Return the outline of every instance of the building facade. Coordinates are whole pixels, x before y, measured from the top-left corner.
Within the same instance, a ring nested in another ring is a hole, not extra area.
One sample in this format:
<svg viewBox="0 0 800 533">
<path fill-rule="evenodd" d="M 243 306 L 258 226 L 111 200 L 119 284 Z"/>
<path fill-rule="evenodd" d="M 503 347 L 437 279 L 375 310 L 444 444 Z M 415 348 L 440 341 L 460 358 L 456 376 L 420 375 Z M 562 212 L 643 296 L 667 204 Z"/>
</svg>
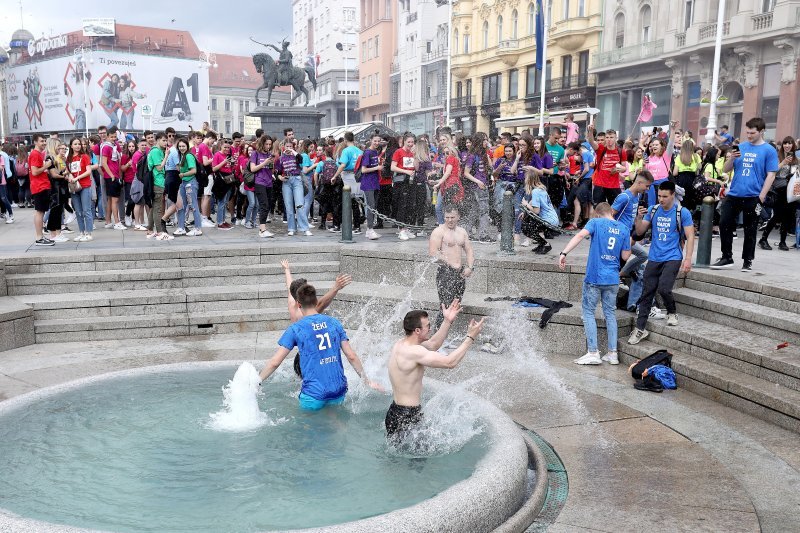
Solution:
<svg viewBox="0 0 800 533">
<path fill-rule="evenodd" d="M 416 133 L 433 132 L 436 128 L 445 124 L 445 112 L 447 92 L 447 76 L 449 13 L 447 4 L 431 0 L 400 0 L 396 24 L 397 38 L 396 52 L 391 63 L 389 127 L 399 132 L 410 131 Z"/>
<path fill-rule="evenodd" d="M 667 2 L 625 0 L 606 3 L 604 16 L 612 30 L 603 37 L 603 50 L 596 55 L 592 70 L 597 75 L 601 126 L 615 128 L 631 134 L 638 113 L 643 92 L 650 92 L 653 100 L 659 106 L 650 125 L 666 125 L 670 119 L 679 121 L 682 128 L 693 132 L 696 139 L 705 136 L 709 110 L 719 0 L 672 0 Z M 767 121 L 767 138 L 779 138 L 800 133 L 800 111 L 797 76 L 797 68 L 800 57 L 800 0 L 728 0 L 725 5 L 719 83 L 717 88 L 721 97 L 717 103 L 717 125 L 728 125 L 735 136 L 742 135 L 745 122 L 751 117 L 761 116 Z"/>
<path fill-rule="evenodd" d="M 360 122 L 360 114 L 355 110 L 359 107 L 360 83 L 358 67 L 358 35 L 360 28 L 360 0 L 343 0 L 333 3 L 316 0 L 292 0 L 292 32 L 293 38 L 290 49 L 293 53 L 295 66 L 303 66 L 308 63 L 317 65 L 317 90 L 313 91 L 309 82 L 306 86 L 310 92 L 310 105 L 325 113 L 320 127 L 327 128 Z"/>
<path fill-rule="evenodd" d="M 535 116 L 540 110 L 542 72 L 535 68 L 536 46 L 536 2 L 524 0 L 494 0 L 490 2 L 463 0 L 454 6 L 452 71 L 454 78 L 451 105 L 451 115 L 456 129 L 469 134 L 480 130 L 494 136 L 502 130 L 519 131 L 539 124 Z M 589 73 L 591 55 L 598 50 L 603 25 L 601 0 L 552 0 L 547 14 L 549 25 L 545 74 L 545 105 L 547 120 L 556 121 L 566 113 L 573 112 L 579 122 L 584 121 L 586 108 L 595 106 L 596 90 L 595 76 Z"/>
<path fill-rule="evenodd" d="M 361 0 L 360 8 L 361 20 L 361 30 L 359 34 L 359 47 L 358 52 L 360 85 L 359 106 L 356 110 L 364 121 L 381 122 L 388 126 L 388 115 L 390 111 L 390 73 L 392 61 L 396 51 L 396 26 L 398 2 L 391 0 Z"/>
</svg>

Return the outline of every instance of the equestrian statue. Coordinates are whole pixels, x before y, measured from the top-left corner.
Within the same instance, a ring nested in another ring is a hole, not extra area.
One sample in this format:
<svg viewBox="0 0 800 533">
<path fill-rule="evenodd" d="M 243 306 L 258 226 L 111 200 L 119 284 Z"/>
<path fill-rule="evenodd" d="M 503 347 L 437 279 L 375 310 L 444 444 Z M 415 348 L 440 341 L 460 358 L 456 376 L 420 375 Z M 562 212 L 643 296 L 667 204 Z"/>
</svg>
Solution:
<svg viewBox="0 0 800 533">
<path fill-rule="evenodd" d="M 311 65 L 301 68 L 292 65 L 292 54 L 289 48 L 289 42 L 283 39 L 280 48 L 272 44 L 261 43 L 250 37 L 252 41 L 265 47 L 274 49 L 279 54 L 277 63 L 270 55 L 263 53 L 258 53 L 251 57 L 258 73 L 263 75 L 263 83 L 256 91 L 256 102 L 258 103 L 259 92 L 263 89 L 267 89 L 268 93 L 266 105 L 270 102 L 273 89 L 282 86 L 291 85 L 295 93 L 291 100 L 290 106 L 301 94 L 305 95 L 305 106 L 308 106 L 309 96 L 308 91 L 305 86 L 306 75 L 316 91 L 316 84 L 315 69 Z"/>
</svg>

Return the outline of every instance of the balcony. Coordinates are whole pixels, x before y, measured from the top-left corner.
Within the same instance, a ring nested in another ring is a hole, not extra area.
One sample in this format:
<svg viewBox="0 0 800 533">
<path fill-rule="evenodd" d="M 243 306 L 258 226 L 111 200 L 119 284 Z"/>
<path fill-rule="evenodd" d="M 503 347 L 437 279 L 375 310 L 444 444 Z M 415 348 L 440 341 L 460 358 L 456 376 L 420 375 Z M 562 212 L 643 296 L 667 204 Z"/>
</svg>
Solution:
<svg viewBox="0 0 800 533">
<path fill-rule="evenodd" d="M 507 40 L 503 40 L 498 43 L 498 53 L 501 53 L 505 51 L 517 51 L 519 48 L 519 39 L 509 39 Z"/>
<path fill-rule="evenodd" d="M 773 12 L 756 15 L 751 17 L 752 23 L 752 31 L 758 31 L 767 30 L 772 28 L 773 18 Z"/>
<path fill-rule="evenodd" d="M 702 27 L 699 32 L 699 40 L 702 41 L 708 40 L 716 38 L 717 28 L 717 23 L 712 23 L 714 24 L 709 24 Z M 722 34 L 725 36 L 729 35 L 730 31 L 730 22 L 726 20 L 723 24 Z M 770 21 L 771 24 L 771 18 Z"/>
<path fill-rule="evenodd" d="M 422 63 L 428 63 L 447 58 L 447 47 L 440 49 L 425 53 L 422 56 Z"/>
<path fill-rule="evenodd" d="M 616 65 L 622 63 L 634 62 L 647 59 L 654 58 L 662 54 L 664 50 L 664 39 L 648 42 L 622 48 L 605 52 L 595 53 L 593 59 L 594 65 L 594 69 Z"/>
<path fill-rule="evenodd" d="M 586 87 L 592 87 L 596 86 L 596 75 L 585 73 L 568 77 L 560 77 L 546 80 L 545 85 L 545 91 L 546 93 Z M 538 95 L 540 92 L 540 85 L 538 81 L 534 93 L 527 96 L 531 96 L 534 94 Z"/>
<path fill-rule="evenodd" d="M 392 61 L 390 67 L 390 73 L 393 74 L 399 72 L 400 68 L 400 66 L 399 61 Z"/>
<path fill-rule="evenodd" d="M 468 95 L 452 98 L 451 99 L 451 110 L 467 109 L 475 106 L 474 99 L 473 95 Z"/>
<path fill-rule="evenodd" d="M 686 34 L 687 33 L 683 32 L 681 33 L 677 33 L 675 37 L 676 41 L 676 47 L 681 48 L 685 46 L 686 46 Z"/>
<path fill-rule="evenodd" d="M 439 107 L 443 107 L 446 101 L 444 94 L 438 94 L 440 95 L 427 96 L 423 96 L 421 104 L 422 108 Z"/>
</svg>

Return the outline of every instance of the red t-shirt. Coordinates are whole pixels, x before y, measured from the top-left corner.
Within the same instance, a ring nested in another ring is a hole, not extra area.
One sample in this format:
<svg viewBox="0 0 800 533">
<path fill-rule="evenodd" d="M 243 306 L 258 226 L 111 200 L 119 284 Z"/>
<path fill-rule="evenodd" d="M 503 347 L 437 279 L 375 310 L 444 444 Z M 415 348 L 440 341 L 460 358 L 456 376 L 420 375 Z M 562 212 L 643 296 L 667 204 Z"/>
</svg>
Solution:
<svg viewBox="0 0 800 533">
<path fill-rule="evenodd" d="M 205 143 L 201 143 L 192 149 L 192 152 L 196 159 L 198 166 L 204 166 L 203 159 L 205 157 L 211 160 L 213 157 L 210 149 Z"/>
<path fill-rule="evenodd" d="M 398 168 L 405 170 L 414 171 L 414 155 L 412 152 L 408 151 L 403 148 L 400 148 L 393 153 L 392 160 Z"/>
<path fill-rule="evenodd" d="M 124 182 L 128 183 L 132 183 L 134 179 L 136 171 L 136 166 L 132 163 L 130 167 L 129 167 L 123 172 L 123 176 Z M 132 157 L 126 153 L 123 154 L 121 158 L 121 165 L 124 166 L 130 161 L 135 158 L 135 154 L 140 152 L 137 150 Z"/>
<path fill-rule="evenodd" d="M 107 166 L 112 175 L 107 174 L 104 167 L 102 165 L 102 158 L 101 161 L 100 171 L 103 178 L 110 179 L 119 178 L 119 167 L 120 155 L 117 147 L 114 143 L 107 141 L 100 146 L 100 156 L 106 158 Z"/>
<path fill-rule="evenodd" d="M 44 165 L 44 153 L 34 149 L 30 153 L 28 158 L 30 186 L 31 194 L 35 194 L 50 189 L 50 182 L 48 172 L 47 170 L 42 170 L 40 174 L 36 175 L 34 172 L 33 167 L 42 168 Z"/>
<path fill-rule="evenodd" d="M 606 146 L 603 144 L 597 147 L 595 161 L 599 161 L 600 165 L 596 169 L 592 176 L 593 184 L 600 187 L 611 188 L 620 188 L 620 177 L 619 173 L 612 173 L 615 166 L 621 162 L 620 157 L 620 150 L 616 149 L 607 150 Z M 626 151 L 622 150 L 622 156 L 627 160 L 629 156 Z"/>
<path fill-rule="evenodd" d="M 69 166 L 69 172 L 71 175 L 76 177 L 84 173 L 85 173 L 91 162 L 89 155 L 85 154 L 75 154 L 72 159 Z M 91 174 L 78 180 L 82 188 L 89 188 L 91 185 Z"/>
<path fill-rule="evenodd" d="M 445 172 L 448 165 L 453 166 L 450 174 L 441 187 L 442 191 L 446 190 L 453 186 L 459 186 L 461 182 L 460 167 L 459 161 L 457 157 L 451 155 L 446 158 L 445 163 Z M 454 195 L 453 200 L 459 203 L 463 198 L 464 195 L 462 186 L 460 192 Z"/>
</svg>

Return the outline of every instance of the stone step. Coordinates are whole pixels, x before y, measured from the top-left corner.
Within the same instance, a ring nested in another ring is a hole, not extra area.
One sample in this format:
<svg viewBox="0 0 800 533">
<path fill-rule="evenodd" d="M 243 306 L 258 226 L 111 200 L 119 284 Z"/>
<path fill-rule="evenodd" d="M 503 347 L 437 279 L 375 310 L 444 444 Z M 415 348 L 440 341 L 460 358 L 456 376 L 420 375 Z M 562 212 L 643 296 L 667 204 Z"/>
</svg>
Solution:
<svg viewBox="0 0 800 533">
<path fill-rule="evenodd" d="M 252 265 L 232 265 L 201 267 L 176 267 L 156 269 L 143 269 L 111 270 L 95 272 L 68 272 L 61 274 L 15 274 L 6 276 L 9 295 L 46 294 L 54 292 L 53 288 L 56 284 L 59 291 L 73 293 L 104 291 L 152 289 L 175 289 L 195 287 L 210 287 L 223 285 L 279 283 L 285 279 L 282 268 L 279 264 L 273 265 L 260 264 Z M 304 277 L 316 281 L 334 280 L 340 268 L 338 262 L 329 262 L 309 262 L 292 264 L 292 272 L 297 277 Z"/>
<path fill-rule="evenodd" d="M 34 326 L 37 343 L 105 340 L 135 338 L 167 337 L 281 330 L 289 325 L 289 317 L 285 308 L 279 309 L 241 309 L 213 312 L 196 312 L 173 315 L 161 314 L 145 315 L 133 317 L 125 316 L 70 318 L 34 321 Z"/>
<path fill-rule="evenodd" d="M 33 307 L 35 320 L 44 320 L 109 316 L 129 316 L 198 312 L 261 308 L 286 308 L 287 291 L 284 282 L 257 285 L 229 285 L 209 287 L 191 287 L 183 289 L 153 289 L 56 294 L 24 295 L 14 297 L 19 301 Z M 318 281 L 311 279 L 320 294 L 324 294 L 333 284 L 329 281 Z"/>
<path fill-rule="evenodd" d="M 757 377 L 701 359 L 677 350 L 669 350 L 673 355 L 672 366 L 676 374 L 679 387 L 696 393 L 733 408 L 794 431 L 800 432 L 800 392 L 778 385 Z M 645 340 L 633 346 L 624 342 L 620 343 L 621 361 L 625 364 L 631 364 L 665 347 L 653 341 Z M 647 392 L 641 394 L 653 394 Z"/>
<path fill-rule="evenodd" d="M 732 327 L 710 322 L 694 317 L 681 316 L 677 327 L 666 326 L 666 320 L 649 320 L 647 328 L 650 333 L 649 340 L 670 349 L 674 349 L 722 366 L 760 378 L 800 392 L 800 348 L 794 344 L 782 349 L 776 349 L 782 341 L 742 331 Z"/>
<path fill-rule="evenodd" d="M 722 280 L 715 278 L 696 279 L 692 277 L 684 280 L 683 284 L 685 288 L 713 295 L 723 296 L 745 302 L 759 305 L 793 313 L 800 314 L 800 295 L 792 291 L 775 291 L 776 287 L 757 285 L 743 285 L 749 288 L 740 288 L 741 283 L 733 284 L 723 284 L 723 281 L 730 281 L 730 279 Z"/>
<path fill-rule="evenodd" d="M 768 337 L 774 339 L 778 339 L 782 342 L 800 343 L 800 314 L 726 297 L 702 292 L 687 288 L 682 288 L 674 291 L 678 313 L 734 328 L 738 330 Z"/>
</svg>

